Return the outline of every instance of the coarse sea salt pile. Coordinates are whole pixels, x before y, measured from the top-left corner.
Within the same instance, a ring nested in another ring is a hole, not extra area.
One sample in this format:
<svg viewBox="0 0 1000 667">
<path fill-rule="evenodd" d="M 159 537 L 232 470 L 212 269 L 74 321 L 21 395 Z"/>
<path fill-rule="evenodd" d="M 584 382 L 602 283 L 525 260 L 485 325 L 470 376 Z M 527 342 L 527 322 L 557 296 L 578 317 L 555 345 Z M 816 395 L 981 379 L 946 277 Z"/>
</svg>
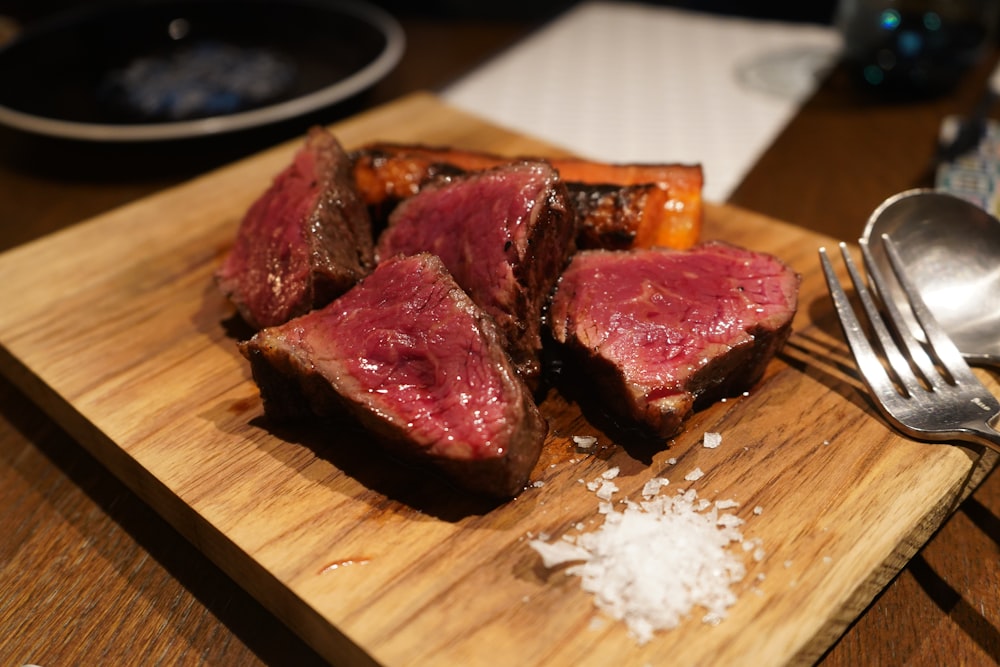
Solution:
<svg viewBox="0 0 1000 667">
<path fill-rule="evenodd" d="M 625 501 L 620 512 L 606 499 L 597 506 L 604 517 L 604 523 L 595 531 L 565 536 L 552 542 L 534 538 L 528 543 L 541 557 L 546 568 L 567 564 L 566 574 L 580 576 L 582 589 L 594 595 L 595 606 L 614 619 L 624 621 L 639 644 L 646 644 L 657 631 L 673 629 L 697 607 L 705 609 L 702 621 L 713 624 L 720 622 L 737 598 L 731 586 L 745 578 L 745 565 L 728 547 L 743 541 L 739 527 L 744 522 L 736 515 L 719 510 L 738 505 L 730 501 L 711 502 L 700 498 L 693 489 L 672 494 L 662 493 L 669 483 L 663 478 L 657 478 L 644 485 L 642 502 Z M 607 490 L 606 482 L 618 472 L 613 467 L 599 478 L 596 488 Z"/>
</svg>

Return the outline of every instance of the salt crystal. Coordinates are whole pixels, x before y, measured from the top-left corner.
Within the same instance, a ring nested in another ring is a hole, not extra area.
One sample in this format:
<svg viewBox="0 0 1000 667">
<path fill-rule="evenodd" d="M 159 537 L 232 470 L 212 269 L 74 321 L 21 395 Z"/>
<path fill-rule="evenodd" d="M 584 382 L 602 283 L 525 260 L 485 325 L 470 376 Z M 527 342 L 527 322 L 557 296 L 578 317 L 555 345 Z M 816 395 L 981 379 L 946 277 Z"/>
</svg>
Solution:
<svg viewBox="0 0 1000 667">
<path fill-rule="evenodd" d="M 597 438 L 592 436 L 573 436 L 572 439 L 576 446 L 581 449 L 589 449 L 593 447 L 597 442 Z"/>
<path fill-rule="evenodd" d="M 619 474 L 620 470 L 618 466 L 610 468 L 601 474 L 601 478 L 608 480 L 616 478 Z"/>
<path fill-rule="evenodd" d="M 705 473 L 698 467 L 697 467 L 686 475 L 685 475 L 684 479 L 688 481 L 695 481 L 703 477 Z"/>
<path fill-rule="evenodd" d="M 586 549 L 562 540 L 549 543 L 539 539 L 530 541 L 529 544 L 542 558 L 544 566 L 548 568 L 574 561 L 585 561 L 591 556 Z"/>
<path fill-rule="evenodd" d="M 715 506 L 719 509 L 730 509 L 734 508 L 739 507 L 739 503 L 737 501 L 729 499 L 724 500 L 719 500 L 715 502 Z"/>
<path fill-rule="evenodd" d="M 753 509 L 753 513 L 756 515 L 760 515 L 763 511 L 763 507 L 761 506 L 757 506 Z"/>
<path fill-rule="evenodd" d="M 711 449 L 717 448 L 721 444 L 722 438 L 721 434 L 716 432 L 706 432 L 703 437 L 703 447 Z"/>
<path fill-rule="evenodd" d="M 716 613 L 709 612 L 702 617 L 702 622 L 709 625 L 716 625 L 720 624 L 724 617 Z"/>
<path fill-rule="evenodd" d="M 596 491 L 596 495 L 603 500 L 610 500 L 613 494 L 619 490 L 619 489 L 615 483 L 609 480 L 604 480 Z"/>
<path fill-rule="evenodd" d="M 641 493 L 644 498 L 650 498 L 655 496 L 660 492 L 661 488 L 669 484 L 669 480 L 661 477 L 649 479 L 644 485 Z"/>
</svg>

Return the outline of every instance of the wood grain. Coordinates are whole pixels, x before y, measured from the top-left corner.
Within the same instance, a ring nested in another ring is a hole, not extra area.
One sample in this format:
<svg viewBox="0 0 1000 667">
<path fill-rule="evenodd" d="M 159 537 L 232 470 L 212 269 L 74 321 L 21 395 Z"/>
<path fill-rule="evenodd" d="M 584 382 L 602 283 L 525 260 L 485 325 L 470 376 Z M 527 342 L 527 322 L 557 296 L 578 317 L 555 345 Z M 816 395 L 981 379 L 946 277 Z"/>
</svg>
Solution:
<svg viewBox="0 0 1000 667">
<path fill-rule="evenodd" d="M 328 659 L 343 664 L 494 664 L 498 656 L 518 664 L 695 663 L 769 664 L 810 662 L 816 659 L 942 521 L 964 489 L 978 456 L 968 449 L 911 442 L 888 430 L 868 404 L 839 337 L 817 269 L 816 248 L 831 239 L 736 207 L 709 206 L 704 234 L 779 255 L 803 275 L 800 307 L 792 340 L 755 391 L 697 413 L 685 432 L 658 453 L 619 445 L 574 403 L 552 393 L 541 406 L 551 425 L 546 454 L 534 474 L 540 485 L 498 508 L 463 497 L 376 455 L 361 433 L 269 432 L 246 367 L 233 346 L 230 306 L 213 290 L 210 277 L 244 210 L 298 146 L 293 141 L 0 256 L 0 282 L 6 315 L 0 325 L 0 369 L 204 553 Z M 715 628 L 694 620 L 640 648 L 618 623 L 592 624 L 593 605 L 572 579 L 543 569 L 524 536 L 560 533 L 595 516 L 597 500 L 576 480 L 593 478 L 612 464 L 622 467 L 622 495 L 635 496 L 646 479 L 662 474 L 679 483 L 696 466 L 708 474 L 693 485 L 703 497 L 739 500 L 748 538 L 761 538 L 767 556 L 750 567 L 731 617 Z M 415 95 L 337 125 L 333 130 L 348 147 L 373 139 L 443 143 L 513 154 L 556 150 L 445 107 L 431 95 Z M 570 435 L 596 434 L 603 445 L 596 456 L 581 456 L 572 446 Z M 723 446 L 712 451 L 699 446 L 702 432 L 723 432 Z M 38 280 L 37 266 L 48 267 L 44 283 Z"/>
</svg>

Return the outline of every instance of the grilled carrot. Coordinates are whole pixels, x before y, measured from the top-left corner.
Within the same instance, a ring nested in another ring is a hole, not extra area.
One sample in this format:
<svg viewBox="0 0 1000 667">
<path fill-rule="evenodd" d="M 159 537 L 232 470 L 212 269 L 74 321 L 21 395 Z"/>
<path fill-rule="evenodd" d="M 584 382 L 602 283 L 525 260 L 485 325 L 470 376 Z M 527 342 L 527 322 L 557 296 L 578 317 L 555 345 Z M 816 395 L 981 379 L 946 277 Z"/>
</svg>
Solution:
<svg viewBox="0 0 1000 667">
<path fill-rule="evenodd" d="M 699 165 L 671 164 L 620 164 L 599 162 L 577 158 L 544 158 L 557 169 L 573 196 L 581 223 L 578 245 L 585 247 L 623 248 L 661 246 L 682 249 L 688 248 L 700 239 L 702 220 L 702 171 Z M 352 153 L 356 183 L 363 197 L 374 210 L 382 210 L 415 193 L 430 179 L 443 175 L 487 169 L 518 159 L 539 159 L 527 157 L 506 157 L 478 151 L 412 144 L 373 143 Z"/>
</svg>

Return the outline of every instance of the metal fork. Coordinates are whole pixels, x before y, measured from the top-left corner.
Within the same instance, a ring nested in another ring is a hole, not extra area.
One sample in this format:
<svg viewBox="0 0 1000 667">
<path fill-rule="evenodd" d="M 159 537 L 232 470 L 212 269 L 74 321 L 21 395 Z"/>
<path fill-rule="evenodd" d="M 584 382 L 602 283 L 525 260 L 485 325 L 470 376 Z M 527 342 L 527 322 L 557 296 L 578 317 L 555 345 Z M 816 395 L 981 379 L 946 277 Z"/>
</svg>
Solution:
<svg viewBox="0 0 1000 667">
<path fill-rule="evenodd" d="M 888 236 L 883 236 L 883 242 L 896 280 L 908 299 L 909 306 L 924 331 L 927 343 L 922 343 L 913 336 L 900 314 L 898 305 L 888 298 L 876 300 L 880 295 L 891 294 L 864 240 L 859 241 L 868 277 L 874 292 L 868 288 L 846 245 L 840 244 L 841 252 L 855 290 L 880 351 L 874 346 L 839 281 L 824 247 L 819 250 L 821 262 L 837 314 L 861 375 L 884 416 L 901 431 L 914 438 L 936 441 L 963 441 L 981 444 L 1000 452 L 1000 432 L 996 429 L 1000 416 L 1000 403 L 972 372 L 954 344 L 939 326 L 905 273 L 896 250 Z"/>
</svg>

